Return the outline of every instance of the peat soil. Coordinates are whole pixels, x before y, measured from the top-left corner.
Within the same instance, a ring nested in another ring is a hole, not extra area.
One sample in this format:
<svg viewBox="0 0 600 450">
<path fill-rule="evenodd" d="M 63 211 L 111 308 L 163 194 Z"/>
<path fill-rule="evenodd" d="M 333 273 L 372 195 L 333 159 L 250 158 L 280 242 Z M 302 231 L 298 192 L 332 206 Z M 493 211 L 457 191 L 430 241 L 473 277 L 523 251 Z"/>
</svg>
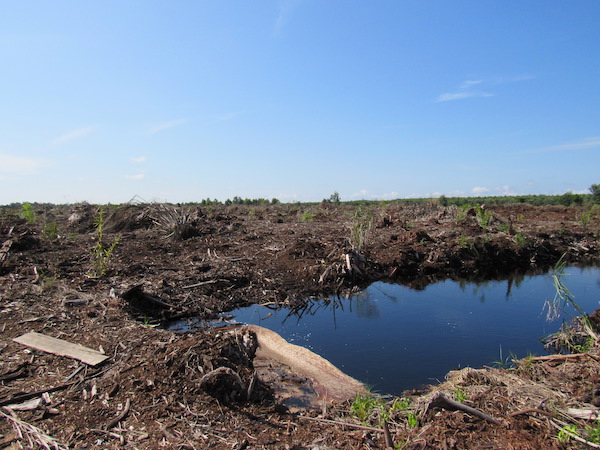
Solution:
<svg viewBox="0 0 600 450">
<path fill-rule="evenodd" d="M 349 404 L 324 405 L 319 409 L 291 413 L 274 395 L 272 380 L 261 380 L 254 369 L 255 338 L 252 333 L 233 333 L 226 327 L 178 333 L 156 326 L 177 318 L 194 317 L 217 322 L 226 311 L 254 303 L 302 309 L 306 299 L 348 294 L 376 281 L 406 284 L 418 290 L 441 278 L 472 279 L 506 278 L 516 273 L 547 270 L 562 256 L 570 264 L 597 264 L 600 259 L 600 212 L 579 207 L 535 207 L 524 204 L 465 209 L 433 203 L 425 205 L 390 204 L 359 208 L 345 204 L 187 207 L 159 204 L 37 206 L 31 211 L 7 207 L 0 209 L 0 441 L 2 448 L 353 448 L 521 448 L 578 448 L 585 444 L 559 434 L 568 416 L 558 415 L 568 408 L 590 409 L 600 406 L 600 366 L 597 342 L 587 353 L 571 358 L 521 361 L 514 369 L 490 368 L 470 369 L 450 374 L 447 383 L 405 393 L 411 404 L 392 401 L 358 419 Z M 109 358 L 95 368 L 70 358 L 26 347 L 12 340 L 32 331 L 101 351 Z M 460 391 L 464 403 L 497 419 L 494 423 L 463 411 L 452 411 L 432 399 L 440 392 L 449 397 Z M 578 430 L 585 429 L 584 420 L 569 418 Z M 384 421 L 391 433 L 382 433 Z"/>
</svg>

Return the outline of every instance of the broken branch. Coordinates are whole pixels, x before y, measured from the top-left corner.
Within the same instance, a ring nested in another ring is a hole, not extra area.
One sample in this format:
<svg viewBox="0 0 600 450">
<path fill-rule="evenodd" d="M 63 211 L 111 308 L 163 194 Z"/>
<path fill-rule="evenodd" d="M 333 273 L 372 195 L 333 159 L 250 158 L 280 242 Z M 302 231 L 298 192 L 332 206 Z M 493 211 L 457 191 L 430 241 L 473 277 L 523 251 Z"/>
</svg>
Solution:
<svg viewBox="0 0 600 450">
<path fill-rule="evenodd" d="M 126 417 L 129 412 L 130 408 L 130 399 L 127 399 L 124 407 L 122 411 L 105 426 L 107 430 L 113 427 Z"/>
<path fill-rule="evenodd" d="M 460 410 L 467 413 L 471 414 L 496 425 L 501 423 L 497 420 L 479 410 L 458 402 L 447 397 L 443 393 L 439 392 L 432 398 L 429 404 L 429 407 L 438 407 L 450 410 Z"/>
</svg>

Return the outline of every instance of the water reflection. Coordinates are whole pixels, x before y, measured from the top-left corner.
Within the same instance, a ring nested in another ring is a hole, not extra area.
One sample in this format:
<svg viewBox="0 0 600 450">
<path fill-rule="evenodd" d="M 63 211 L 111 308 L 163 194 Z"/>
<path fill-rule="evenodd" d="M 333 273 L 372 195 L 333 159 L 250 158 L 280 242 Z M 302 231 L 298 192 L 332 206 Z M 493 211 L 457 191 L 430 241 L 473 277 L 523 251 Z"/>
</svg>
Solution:
<svg viewBox="0 0 600 450">
<path fill-rule="evenodd" d="M 307 347 L 318 353 L 352 376 L 371 385 L 379 392 L 399 394 L 404 390 L 440 380 L 452 368 L 469 366 L 478 367 L 498 361 L 501 347 L 505 355 L 512 353 L 520 358 L 530 353 L 542 354 L 546 353 L 539 339 L 560 329 L 561 320 L 548 322 L 543 311 L 544 302 L 553 298 L 555 293 L 551 276 L 546 274 L 533 276 L 515 276 L 507 280 L 492 280 L 478 284 L 448 280 L 429 285 L 422 290 L 415 290 L 404 286 L 376 283 L 364 291 L 348 299 L 333 298 L 310 302 L 302 308 L 294 310 L 270 310 L 256 306 L 241 309 L 233 312 L 237 321 L 261 325 L 274 330 L 290 341 Z M 580 306 L 589 314 L 599 307 L 600 296 L 600 268 L 581 269 L 568 267 L 564 281 Z M 561 319 L 567 319 L 576 312 L 568 308 L 561 314 Z"/>
</svg>

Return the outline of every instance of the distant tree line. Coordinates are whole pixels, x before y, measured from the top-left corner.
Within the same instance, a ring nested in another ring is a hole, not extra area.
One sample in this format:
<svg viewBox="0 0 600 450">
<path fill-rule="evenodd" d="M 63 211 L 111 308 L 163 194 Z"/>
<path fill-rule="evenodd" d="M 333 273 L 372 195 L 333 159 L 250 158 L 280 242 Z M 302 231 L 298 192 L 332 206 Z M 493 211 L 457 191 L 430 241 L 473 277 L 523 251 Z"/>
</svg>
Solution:
<svg viewBox="0 0 600 450">
<path fill-rule="evenodd" d="M 589 188 L 590 194 L 577 194 L 570 191 L 560 195 L 532 195 L 498 196 L 454 197 L 441 196 L 437 198 L 420 198 L 385 200 L 365 200 L 345 201 L 344 204 L 362 206 L 393 203 L 398 204 L 422 204 L 436 202 L 444 206 L 455 205 L 460 206 L 480 204 L 510 204 L 521 203 L 536 206 L 551 205 L 578 206 L 600 204 L 600 184 L 592 184 Z M 282 203 L 276 198 L 269 199 L 261 198 L 252 199 L 237 196 L 223 201 L 207 198 L 197 202 L 178 203 L 177 205 L 200 206 L 223 205 L 227 206 L 234 205 L 256 206 L 261 205 L 276 205 Z M 322 199 L 322 203 L 338 204 L 342 203 L 339 193 L 335 191 L 329 198 Z M 0 205 L 3 209 L 20 208 L 26 203 L 15 202 L 8 205 Z M 30 202 L 37 208 L 49 208 L 54 205 L 48 203 Z M 299 205 L 316 205 L 312 202 L 294 202 Z"/>
<path fill-rule="evenodd" d="M 244 205 L 248 206 L 269 205 L 275 205 L 281 203 L 277 198 L 273 198 L 270 200 L 263 198 L 252 199 L 248 198 L 243 198 L 236 196 L 231 199 L 226 199 L 223 203 L 217 199 L 212 200 L 209 198 L 202 200 L 199 204 L 200 206 L 221 205 L 229 206 L 230 205 Z"/>
</svg>

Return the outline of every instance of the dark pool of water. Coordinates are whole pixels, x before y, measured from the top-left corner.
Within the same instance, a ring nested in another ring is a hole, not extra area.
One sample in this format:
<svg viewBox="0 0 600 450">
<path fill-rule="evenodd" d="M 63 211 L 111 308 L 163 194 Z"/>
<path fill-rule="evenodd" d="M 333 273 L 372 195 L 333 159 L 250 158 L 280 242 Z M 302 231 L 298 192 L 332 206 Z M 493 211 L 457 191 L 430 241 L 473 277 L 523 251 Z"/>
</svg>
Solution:
<svg viewBox="0 0 600 450">
<path fill-rule="evenodd" d="M 285 309 L 275 311 L 256 305 L 231 312 L 237 321 L 262 326 L 275 331 L 291 342 L 307 347 L 327 359 L 348 374 L 373 387 L 376 392 L 399 395 L 405 390 L 442 381 L 446 373 L 453 368 L 480 367 L 508 359 L 511 353 L 520 358 L 532 354 L 547 354 L 539 339 L 557 331 L 570 316 L 565 313 L 553 321 L 547 321 L 544 302 L 554 298 L 555 290 L 551 275 L 545 275 L 519 277 L 502 281 L 490 281 L 480 284 L 445 281 L 433 284 L 420 291 L 401 286 L 377 282 L 362 293 L 348 299 L 315 302 L 300 317 Z M 600 269 L 569 267 L 562 278 L 577 302 L 588 314 L 600 307 Z M 567 307 L 566 311 L 574 315 L 573 307 Z"/>
</svg>

